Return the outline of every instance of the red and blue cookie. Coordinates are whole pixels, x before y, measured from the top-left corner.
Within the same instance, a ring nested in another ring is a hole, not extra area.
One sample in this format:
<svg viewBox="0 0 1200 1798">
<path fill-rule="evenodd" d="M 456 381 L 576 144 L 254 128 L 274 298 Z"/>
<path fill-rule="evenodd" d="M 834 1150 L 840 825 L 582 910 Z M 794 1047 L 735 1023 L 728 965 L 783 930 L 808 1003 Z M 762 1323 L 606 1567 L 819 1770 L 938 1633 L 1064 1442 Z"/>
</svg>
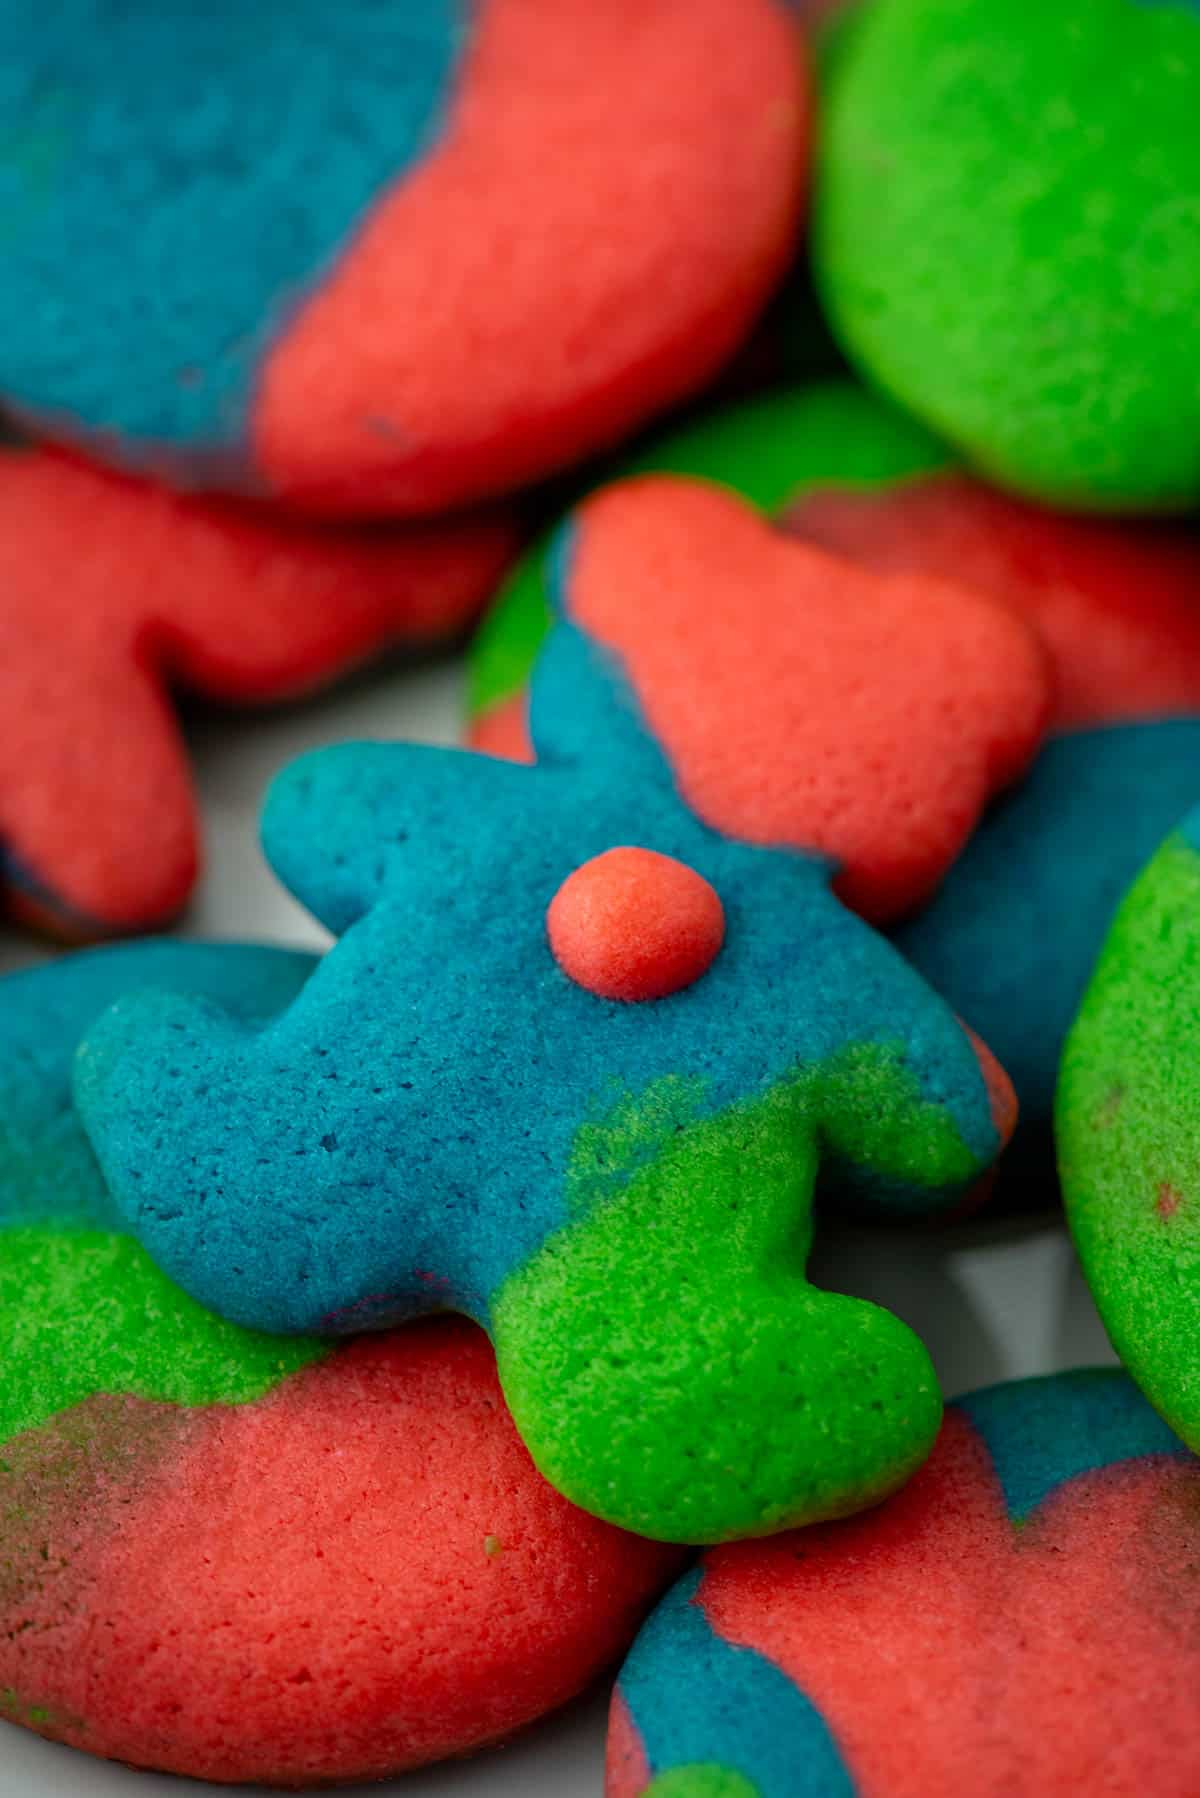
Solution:
<svg viewBox="0 0 1200 1798">
<path fill-rule="evenodd" d="M 1054 734 L 1200 712 L 1200 552 L 1193 532 L 1169 525 L 1125 525 L 1074 517 L 1015 500 L 958 471 L 951 451 L 905 415 L 846 381 L 790 388 L 706 415 L 654 443 L 617 472 L 625 477 L 659 470 L 711 481 L 742 496 L 787 531 L 881 572 L 933 575 L 972 586 L 1022 614 L 1043 639 L 1053 664 L 1052 730 Z M 550 626 L 550 536 L 508 575 L 473 644 L 469 701 L 471 742 L 490 753 L 529 754 L 523 697 L 537 651 Z"/>
<path fill-rule="evenodd" d="M 206 1314 L 158 1271 L 120 1228 L 69 1101 L 70 1060 L 81 1031 L 104 1005 L 129 988 L 184 981 L 245 1019 L 270 1017 L 305 985 L 312 958 L 263 949 L 161 942 L 102 950 L 3 981 L 0 1011 L 0 1717 L 102 1756 L 211 1779 L 293 1786 L 382 1777 L 507 1736 L 573 1695 L 621 1652 L 678 1558 L 574 1510 L 537 1475 L 507 1415 L 486 1337 L 464 1320 L 437 1320 L 339 1345 L 258 1336 Z"/>
<path fill-rule="evenodd" d="M 167 692 L 174 686 L 232 705 L 262 705 L 301 695 L 392 645 L 426 645 L 461 631 L 499 578 L 517 542 L 515 526 L 499 519 L 373 530 L 303 526 L 233 502 L 192 500 L 53 452 L 18 447 L 0 452 L 0 716 L 0 904 L 29 921 L 77 940 L 128 932 L 165 922 L 185 904 L 196 875 L 201 848 L 188 762 Z"/>
<path fill-rule="evenodd" d="M 992 1388 L 950 1406 L 933 1456 L 902 1493 L 863 1517 L 710 1552 L 663 1602 L 640 1636 L 621 1676 L 611 1712 L 606 1798 L 951 1798 L 1072 1798 L 1091 1789 L 1120 1798 L 1192 1798 L 1200 1783 L 1200 1467 L 1118 1370 L 1079 1372 Z"/>
<path fill-rule="evenodd" d="M 429 515 L 523 484 L 614 441 L 706 380 L 739 344 L 788 263 L 798 225 L 807 151 L 807 80 L 802 36 L 785 0 L 317 0 L 133 11 L 121 0 L 66 0 L 51 9 L 18 0 L 0 18 L 0 92 L 7 144 L 1 188 L 5 252 L 0 308 L 0 397 L 29 424 L 131 469 L 161 473 L 189 486 L 263 494 L 341 514 Z"/>
<path fill-rule="evenodd" d="M 937 884 L 994 791 L 1018 775 L 1036 748 L 1047 705 L 1045 660 L 1024 622 L 987 599 L 940 581 L 878 576 L 778 532 L 738 498 L 704 483 L 649 476 L 600 493 L 552 555 L 556 616 L 534 679 L 535 766 L 397 743 L 343 745 L 299 760 L 276 781 L 263 819 L 266 852 L 286 885 L 341 939 L 293 1005 L 263 1031 L 182 993 L 134 996 L 98 1020 L 77 1063 L 76 1096 L 122 1217 L 163 1269 L 213 1310 L 245 1325 L 285 1333 L 341 1334 L 436 1309 L 460 1309 L 490 1329 L 514 1419 L 542 1472 L 572 1500 L 641 1533 L 684 1543 L 763 1533 L 874 1503 L 920 1465 L 936 1434 L 941 1402 L 925 1346 L 895 1317 L 855 1299 L 819 1291 L 805 1278 L 816 1190 L 901 1217 L 959 1208 L 1012 1131 L 1012 1091 L 970 1032 L 866 922 L 911 906 Z"/>
</svg>

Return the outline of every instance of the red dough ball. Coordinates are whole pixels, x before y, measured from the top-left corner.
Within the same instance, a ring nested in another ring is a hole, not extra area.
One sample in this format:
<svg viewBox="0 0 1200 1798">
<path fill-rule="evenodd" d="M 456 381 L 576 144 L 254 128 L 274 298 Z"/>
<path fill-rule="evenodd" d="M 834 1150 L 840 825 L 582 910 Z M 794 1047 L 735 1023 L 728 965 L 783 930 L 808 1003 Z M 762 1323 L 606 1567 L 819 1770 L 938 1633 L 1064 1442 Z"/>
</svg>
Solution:
<svg viewBox="0 0 1200 1798">
<path fill-rule="evenodd" d="M 560 887 L 546 913 L 551 950 L 568 977 L 601 998 L 625 1001 L 660 999 L 685 988 L 705 974 L 724 943 L 725 918 L 719 896 L 704 878 L 676 859 L 643 848 L 617 847 L 581 865 Z"/>
</svg>

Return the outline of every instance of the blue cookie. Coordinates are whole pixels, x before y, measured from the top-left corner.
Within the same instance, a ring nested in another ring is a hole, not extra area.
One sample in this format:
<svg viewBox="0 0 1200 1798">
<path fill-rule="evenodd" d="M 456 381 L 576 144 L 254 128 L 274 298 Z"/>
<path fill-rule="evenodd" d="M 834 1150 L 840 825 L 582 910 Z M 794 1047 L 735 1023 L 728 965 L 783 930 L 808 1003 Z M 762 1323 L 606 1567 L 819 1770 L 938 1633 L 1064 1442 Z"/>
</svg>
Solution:
<svg viewBox="0 0 1200 1798">
<path fill-rule="evenodd" d="M 1052 1109 L 1063 1045 L 1120 901 L 1141 868 L 1200 792 L 1200 717 L 1071 733 L 1048 742 L 1025 781 L 993 806 L 930 904 L 892 932 L 893 942 L 959 1014 L 976 1026 L 1012 1079 L 1021 1103 L 1020 1122 L 1001 1170 L 1005 1194 L 1030 1200 L 1053 1199 Z"/>
</svg>

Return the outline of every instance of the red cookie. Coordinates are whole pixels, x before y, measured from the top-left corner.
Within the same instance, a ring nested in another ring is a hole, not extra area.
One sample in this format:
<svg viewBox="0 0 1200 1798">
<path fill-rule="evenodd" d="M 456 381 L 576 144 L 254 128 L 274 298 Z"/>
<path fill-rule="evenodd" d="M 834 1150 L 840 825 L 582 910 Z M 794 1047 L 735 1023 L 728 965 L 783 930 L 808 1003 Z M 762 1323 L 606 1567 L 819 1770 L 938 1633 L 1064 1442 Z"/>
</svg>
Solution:
<svg viewBox="0 0 1200 1798">
<path fill-rule="evenodd" d="M 619 661 L 652 734 L 669 760 L 683 798 L 710 826 L 740 840 L 825 854 L 838 868 L 837 892 L 850 907 L 873 920 L 898 917 L 929 895 L 957 855 L 991 795 L 1018 777 L 1038 747 L 1048 707 L 1047 670 L 1039 644 L 1021 620 L 976 592 L 928 574 L 882 577 L 781 533 L 739 497 L 702 482 L 649 475 L 598 491 L 575 516 L 564 587 L 564 614 Z"/>
<path fill-rule="evenodd" d="M 517 488 L 610 445 L 708 381 L 749 332 L 793 254 L 808 165 L 808 56 L 789 0 L 296 0 L 268 18 L 243 0 L 148 10 L 119 0 L 57 0 L 53 7 L 0 9 L 0 61 L 5 83 L 4 283 L 0 289 L 0 397 L 30 426 L 121 466 L 213 491 L 272 496 L 338 516 L 430 516 Z"/>
<path fill-rule="evenodd" d="M 822 487 L 805 494 L 780 517 L 782 527 L 880 572 L 931 575 L 960 580 L 1021 613 L 1043 637 L 1053 663 L 1054 703 L 1051 725 L 1057 731 L 1200 711 L 1200 557 L 1194 535 L 1170 524 L 1138 526 L 1059 514 L 1005 495 L 963 475 L 945 472 L 878 488 Z"/>
<path fill-rule="evenodd" d="M 1191 1798 L 1200 1788 L 1200 1589 L 1200 1463 L 1187 1453 L 1120 1370 L 1081 1371 L 990 1388 L 950 1406 L 932 1457 L 900 1493 L 860 1517 L 713 1551 L 673 1590 L 644 1628 L 621 1676 L 611 1713 L 607 1798 L 1045 1798 Z"/>
<path fill-rule="evenodd" d="M 223 702 L 258 706 L 312 690 L 391 644 L 425 644 L 460 629 L 488 595 L 516 544 L 516 530 L 505 520 L 485 520 L 380 530 L 303 527 L 233 503 L 184 498 L 47 451 L 18 451 L 0 456 L 0 618 L 6 647 L 0 670 L 0 899 L 27 920 L 73 937 L 93 937 L 162 925 L 185 904 L 198 868 L 198 829 L 186 756 L 166 694 L 175 685 Z"/>
<path fill-rule="evenodd" d="M 98 1395 L 4 1445 L 4 1557 L 0 1577 L 0 1659 L 12 1700 L 0 1713 L 94 1754 L 211 1779 L 293 1785 L 382 1777 L 502 1738 L 570 1698 L 620 1652 L 677 1556 L 580 1513 L 537 1475 L 504 1407 L 487 1338 L 464 1321 L 439 1320 L 356 1341 L 294 1374 L 250 1405 L 182 1407 Z"/>
</svg>

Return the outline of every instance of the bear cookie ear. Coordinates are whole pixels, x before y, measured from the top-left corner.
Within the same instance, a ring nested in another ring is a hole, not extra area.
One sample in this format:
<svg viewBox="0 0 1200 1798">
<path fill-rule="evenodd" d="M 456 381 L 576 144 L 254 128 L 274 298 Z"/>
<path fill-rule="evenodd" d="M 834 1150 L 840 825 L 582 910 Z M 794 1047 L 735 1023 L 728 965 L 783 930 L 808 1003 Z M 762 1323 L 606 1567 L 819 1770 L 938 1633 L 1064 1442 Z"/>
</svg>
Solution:
<svg viewBox="0 0 1200 1798">
<path fill-rule="evenodd" d="M 584 503 L 560 538 L 552 563 L 552 609 L 593 645 L 594 667 L 607 664 L 614 689 L 606 713 L 596 716 L 581 659 L 573 672 L 585 691 L 565 692 L 570 671 L 559 665 L 552 680 L 559 706 L 544 704 L 541 676 L 535 676 L 532 724 L 537 753 L 561 750 L 560 730 L 569 732 L 571 751 L 604 761 L 625 755 L 633 717 L 656 743 L 684 800 L 704 822 L 730 838 L 822 856 L 836 869 L 835 889 L 849 906 L 877 923 L 904 914 L 933 891 L 964 845 L 989 799 L 1023 772 L 1038 747 L 1050 710 L 1047 658 L 1030 627 L 1010 610 L 965 587 L 923 574 L 878 575 L 778 530 L 742 498 L 707 483 L 653 474 L 613 485 Z M 544 655 L 555 658 L 554 632 Z"/>
<path fill-rule="evenodd" d="M 261 837 L 267 860 L 290 891 L 329 929 L 339 935 L 383 899 L 428 904 L 433 882 L 447 880 L 452 867 L 477 866 L 481 879 L 490 860 L 519 853 L 535 824 L 539 772 L 454 749 L 396 743 L 346 742 L 311 752 L 290 763 L 272 782 L 263 810 Z"/>
</svg>

